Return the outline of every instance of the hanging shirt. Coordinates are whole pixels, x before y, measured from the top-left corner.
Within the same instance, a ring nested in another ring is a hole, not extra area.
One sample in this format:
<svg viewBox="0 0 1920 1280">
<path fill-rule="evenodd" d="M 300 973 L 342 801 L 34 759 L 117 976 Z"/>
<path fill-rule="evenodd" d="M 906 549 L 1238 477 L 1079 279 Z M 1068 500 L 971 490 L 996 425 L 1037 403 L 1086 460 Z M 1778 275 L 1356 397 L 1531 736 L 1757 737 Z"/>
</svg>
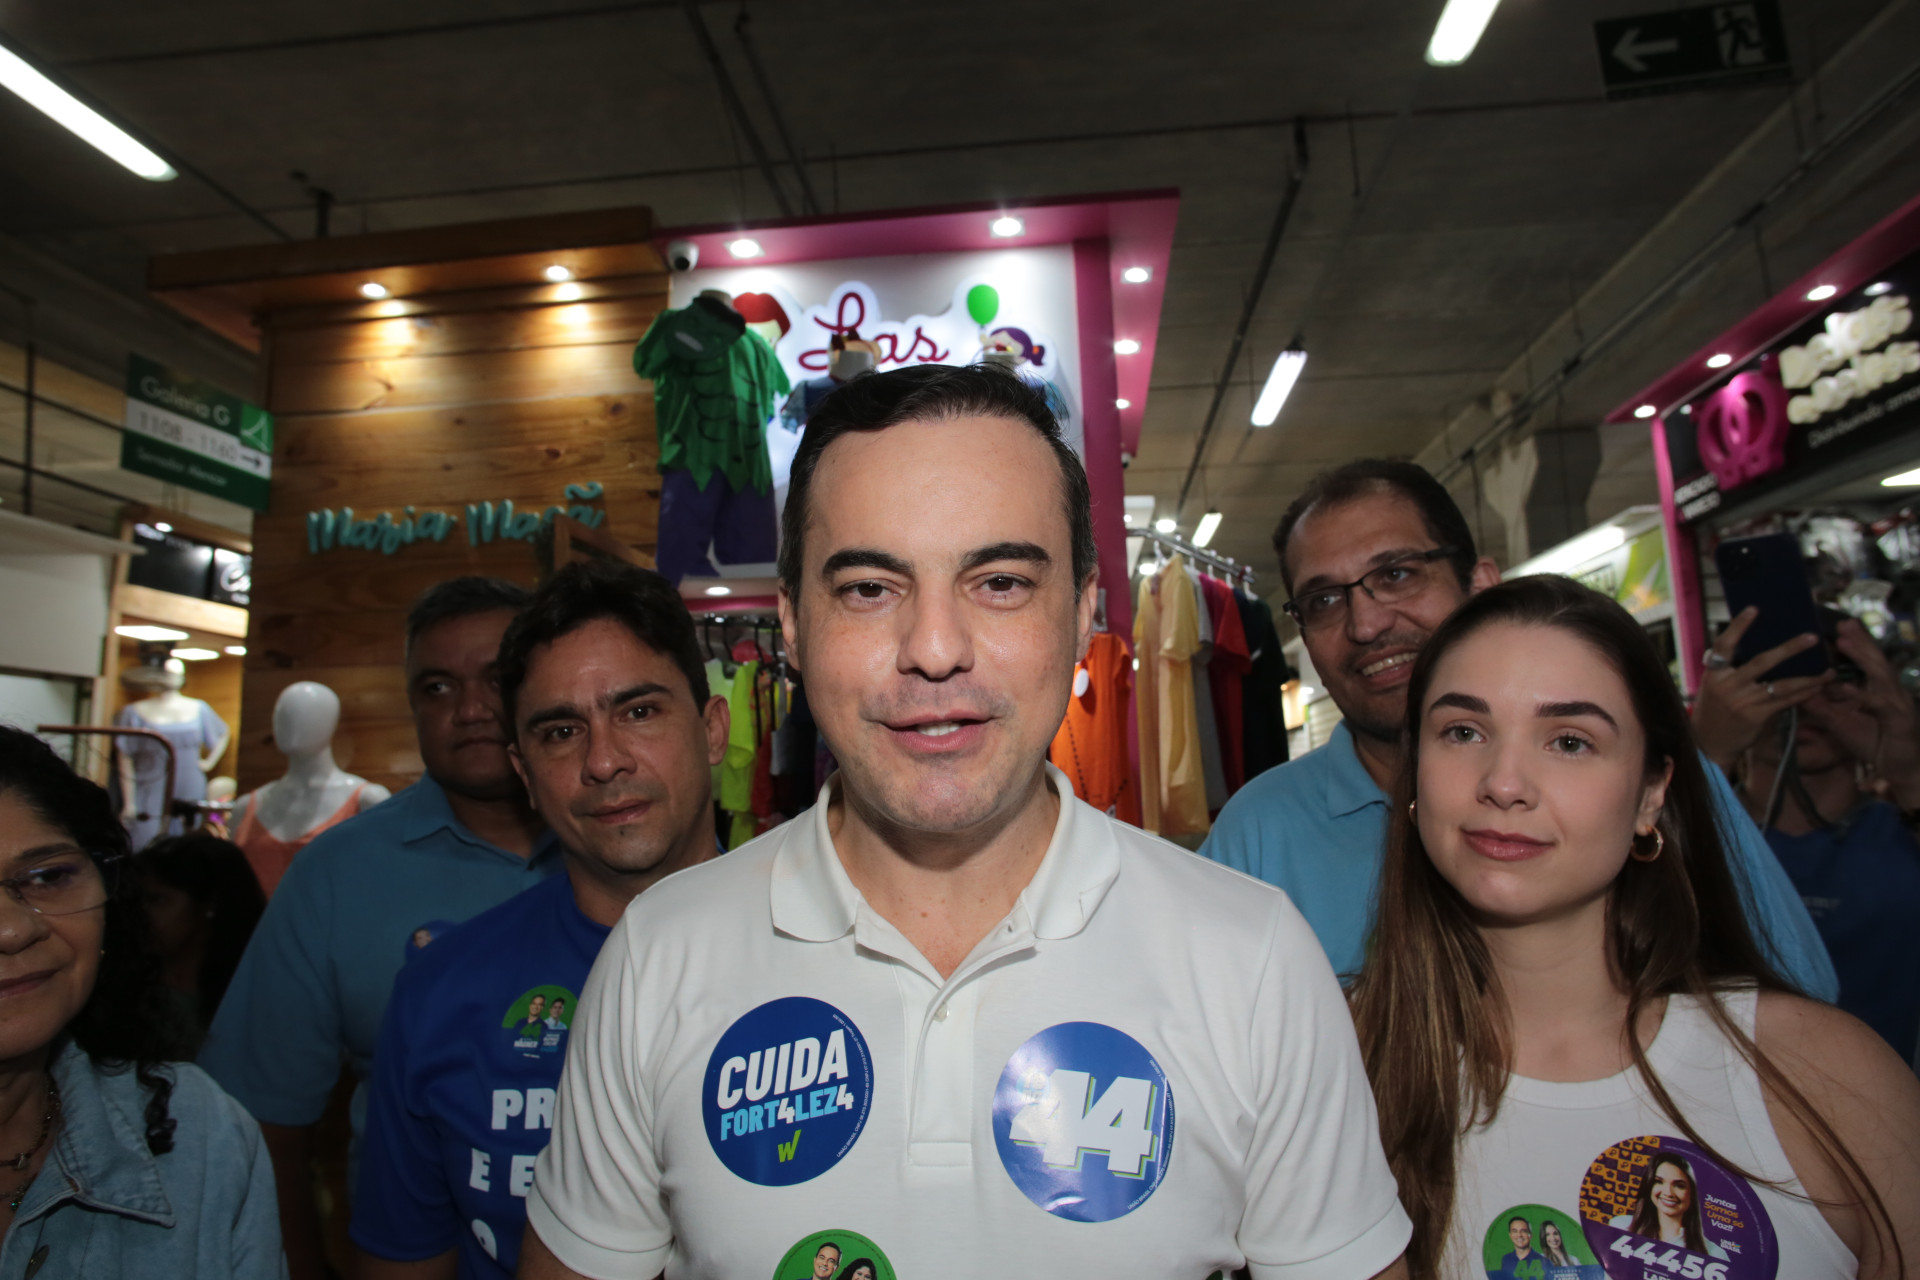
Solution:
<svg viewBox="0 0 1920 1280">
<path fill-rule="evenodd" d="M 1893 804 L 1870 800 L 1828 828 L 1794 836 L 1770 828 L 1765 836 L 1799 893 L 1826 945 L 1839 978 L 1839 1006 L 1874 1028 L 1905 1059 L 1913 1064 L 1920 1039 L 1920 952 L 1908 932 L 1920 914 L 1920 848 Z"/>
<path fill-rule="evenodd" d="M 138 711 L 138 703 L 128 704 L 115 719 L 118 726 L 150 730 L 162 734 L 172 744 L 172 800 L 202 800 L 207 794 L 207 778 L 199 763 L 202 755 L 227 737 L 228 727 L 205 701 L 186 699 L 194 704 L 194 717 L 182 721 L 150 722 Z M 131 762 L 135 788 L 134 807 L 141 816 L 128 826 L 131 847 L 136 852 L 164 832 L 177 835 L 186 829 L 182 818 L 163 815 L 160 811 L 166 799 L 167 753 L 161 745 L 148 737 L 116 737 L 117 748 Z"/>
<path fill-rule="evenodd" d="M 315 826 L 292 840 L 281 840 L 257 819 L 261 793 L 257 791 L 247 805 L 247 809 L 233 840 L 243 851 L 265 895 L 270 898 L 297 853 L 321 833 L 356 815 L 359 810 L 359 799 L 367 784 L 363 783 L 355 787 L 342 806 Z"/>
<path fill-rule="evenodd" d="M 1206 804 L 1209 815 L 1217 813 L 1226 803 L 1228 792 L 1224 767 L 1224 752 L 1211 693 L 1212 686 L 1209 672 L 1214 652 L 1214 635 L 1212 618 L 1207 608 L 1203 586 L 1204 576 L 1189 564 L 1187 572 L 1194 594 L 1200 645 L 1191 664 L 1191 672 L 1194 683 L 1196 717 L 1206 791 Z"/>
<path fill-rule="evenodd" d="M 1721 1280 L 1852 1280 L 1858 1263 L 1813 1203 L 1809 1202 L 1775 1133 L 1757 1076 L 1695 998 L 1674 995 L 1646 1057 L 1695 1132 L 1725 1161 L 1762 1179 L 1751 1183 L 1676 1133 L 1678 1126 L 1653 1100 L 1635 1068 L 1595 1082 L 1555 1083 L 1512 1076 L 1492 1124 L 1474 1127 L 1461 1140 L 1456 1207 L 1439 1273 L 1446 1280 L 1515 1277 L 1519 1280 L 1632 1280 L 1705 1276 Z M 1758 997 L 1748 988 L 1719 997 L 1735 1024 L 1752 1036 Z M 1564 1262 L 1546 1255 L 1555 1238 Z"/>
<path fill-rule="evenodd" d="M 1144 574 L 1140 580 L 1134 623 L 1134 647 L 1136 655 L 1145 655 L 1136 672 L 1136 721 L 1141 788 L 1142 828 L 1158 834 L 1163 830 L 1160 798 L 1161 791 L 1159 686 L 1159 617 L 1156 578 Z"/>
<path fill-rule="evenodd" d="M 361 1174 L 349 1231 L 356 1245 L 377 1257 L 395 1261 L 427 1260 L 457 1246 L 461 1280 L 509 1279 L 517 1264 L 535 1158 L 547 1143 L 568 1036 L 589 971 L 610 930 L 580 913 L 567 875 L 558 875 L 452 930 L 410 961 L 397 978 L 381 1032 Z"/>
<path fill-rule="evenodd" d="M 1286 661 L 1271 609 L 1264 601 L 1236 592 L 1234 596 L 1248 648 L 1249 668 L 1243 686 L 1243 736 L 1247 781 L 1289 760 L 1289 749 L 1281 703 L 1281 687 L 1294 676 Z"/>
<path fill-rule="evenodd" d="M 747 330 L 741 315 L 714 299 L 701 297 L 685 308 L 660 313 L 636 347 L 632 358 L 636 374 L 654 383 L 656 429 L 659 441 L 659 469 L 688 471 L 702 492 L 717 471 L 737 493 L 750 488 L 763 496 L 772 492 L 772 473 L 764 431 L 778 398 L 790 391 L 790 381 L 766 340 Z"/>
<path fill-rule="evenodd" d="M 1074 690 L 1049 754 L 1054 764 L 1068 776 L 1077 797 L 1104 813 L 1116 809 L 1130 786 L 1131 773 L 1127 740 L 1127 718 L 1133 690 L 1132 658 L 1124 639 L 1103 631 L 1092 636 L 1087 657 L 1075 667 Z"/>
<path fill-rule="evenodd" d="M 1232 587 L 1209 575 L 1199 579 L 1205 605 L 1213 624 L 1214 646 L 1208 665 L 1209 693 L 1220 738 L 1222 764 L 1228 795 L 1236 793 L 1245 782 L 1245 759 L 1243 745 L 1243 679 L 1249 667 L 1249 653 Z"/>
<path fill-rule="evenodd" d="M 1154 652 L 1159 683 L 1159 747 L 1161 774 L 1161 833 L 1168 835 L 1205 834 L 1209 827 L 1205 774 L 1196 708 L 1192 661 L 1200 646 L 1197 592 L 1186 572 L 1184 557 L 1176 553 L 1160 576 L 1159 604 L 1160 612 L 1159 645 Z"/>
</svg>

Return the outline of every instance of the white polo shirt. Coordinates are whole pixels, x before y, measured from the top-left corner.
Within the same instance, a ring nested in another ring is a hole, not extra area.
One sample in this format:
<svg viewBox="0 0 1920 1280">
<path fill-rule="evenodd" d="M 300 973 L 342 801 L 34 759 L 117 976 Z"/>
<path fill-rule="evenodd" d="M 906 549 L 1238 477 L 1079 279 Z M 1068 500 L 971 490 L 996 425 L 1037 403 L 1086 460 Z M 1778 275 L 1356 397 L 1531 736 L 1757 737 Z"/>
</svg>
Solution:
<svg viewBox="0 0 1920 1280">
<path fill-rule="evenodd" d="M 1282 893 L 1118 822 L 1074 799 L 1067 778 L 1049 766 L 1052 788 L 1065 799 L 1045 859 L 1012 911 L 946 980 L 859 895 L 834 851 L 826 823 L 831 784 L 811 812 L 725 857 L 674 875 L 634 900 L 598 958 L 576 1015 L 550 1144 L 539 1159 L 528 1219 L 560 1261 L 586 1276 L 802 1280 L 825 1241 L 840 1251 L 836 1277 L 867 1258 L 875 1280 L 1000 1272 L 1194 1280 L 1249 1264 L 1256 1277 L 1363 1280 L 1391 1265 L 1411 1235 L 1378 1141 L 1375 1112 L 1344 998 L 1314 934 Z"/>
</svg>

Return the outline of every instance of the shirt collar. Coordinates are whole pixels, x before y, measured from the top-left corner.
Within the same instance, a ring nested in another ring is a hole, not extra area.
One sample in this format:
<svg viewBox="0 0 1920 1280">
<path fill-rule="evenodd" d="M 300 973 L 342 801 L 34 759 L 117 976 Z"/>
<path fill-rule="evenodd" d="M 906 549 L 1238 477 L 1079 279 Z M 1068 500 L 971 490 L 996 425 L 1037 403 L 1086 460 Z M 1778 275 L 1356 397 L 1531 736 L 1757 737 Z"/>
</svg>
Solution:
<svg viewBox="0 0 1920 1280">
<path fill-rule="evenodd" d="M 1094 812 L 1076 799 L 1067 776 L 1050 763 L 1045 767 L 1050 785 L 1061 801 L 1056 826 L 1040 867 L 1021 894 L 1016 912 L 1023 908 L 1031 920 L 1035 937 L 1064 938 L 1083 930 L 1119 874 L 1119 851 L 1110 831 Z M 828 779 L 811 811 L 795 822 L 773 861 L 771 893 L 772 921 L 777 930 L 804 940 L 822 942 L 838 939 L 854 929 L 863 901 L 835 852 L 826 816 L 840 778 L 838 774 Z"/>
<path fill-rule="evenodd" d="M 400 794 L 408 799 L 401 834 L 402 843 L 412 844 L 446 831 L 465 844 L 522 862 L 521 857 L 478 836 L 460 822 L 454 813 L 445 791 L 431 775 L 423 773 L 417 781 Z M 532 863 L 558 851 L 558 841 L 550 829 L 537 840 L 529 858 L 523 860 Z"/>
<path fill-rule="evenodd" d="M 1344 817 L 1376 804 L 1385 805 L 1387 798 L 1360 760 L 1351 732 L 1343 721 L 1336 727 L 1322 750 L 1328 756 L 1324 790 L 1328 817 Z"/>
<path fill-rule="evenodd" d="M 130 1113 L 104 1090 L 90 1057 L 69 1039 L 56 1055 L 50 1070 L 60 1092 L 62 1124 L 50 1158 L 63 1178 L 38 1178 L 18 1217 L 23 1221 L 69 1198 L 91 1207 L 172 1228 L 176 1220 L 163 1188 L 156 1161 L 146 1145 L 144 1116 Z"/>
</svg>

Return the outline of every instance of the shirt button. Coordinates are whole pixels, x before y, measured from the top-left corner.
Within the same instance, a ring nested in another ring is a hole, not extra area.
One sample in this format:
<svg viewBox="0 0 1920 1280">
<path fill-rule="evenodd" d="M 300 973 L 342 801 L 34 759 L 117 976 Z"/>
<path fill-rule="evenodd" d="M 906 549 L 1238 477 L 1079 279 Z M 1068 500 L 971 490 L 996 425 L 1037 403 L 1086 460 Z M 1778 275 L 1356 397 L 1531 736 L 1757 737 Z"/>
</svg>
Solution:
<svg viewBox="0 0 1920 1280">
<path fill-rule="evenodd" d="M 933 1014 L 934 1021 L 939 1022 L 943 1022 L 947 1020 L 948 1016 L 948 1007 L 945 1003 L 941 1003 L 936 1009 Z"/>
</svg>

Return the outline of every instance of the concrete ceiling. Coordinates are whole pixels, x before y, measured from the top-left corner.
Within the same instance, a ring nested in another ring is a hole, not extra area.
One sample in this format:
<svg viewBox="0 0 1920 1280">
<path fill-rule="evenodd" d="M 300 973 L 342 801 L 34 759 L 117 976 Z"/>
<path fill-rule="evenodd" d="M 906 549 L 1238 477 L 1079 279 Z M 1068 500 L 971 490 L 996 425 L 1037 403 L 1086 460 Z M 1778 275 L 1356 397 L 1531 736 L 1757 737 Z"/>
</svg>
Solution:
<svg viewBox="0 0 1920 1280">
<path fill-rule="evenodd" d="M 1530 343 L 1653 237 L 1672 233 L 1674 211 L 1725 172 L 1724 161 L 1783 111 L 1790 87 L 1778 85 L 1608 103 L 1601 92 L 1592 21 L 1660 6 L 1645 0 L 1505 0 L 1467 65 L 1431 69 L 1421 56 L 1439 6 L 1434 0 L 1227 0 L 1184 6 L 1059 1 L 991 10 L 932 4 L 755 0 L 750 31 L 825 205 L 842 211 L 1172 186 L 1183 199 L 1142 443 L 1127 484 L 1172 510 L 1283 186 L 1295 119 L 1306 120 L 1311 165 L 1182 524 L 1211 506 L 1226 513 L 1217 546 L 1269 569 L 1266 536 L 1285 501 L 1320 466 L 1363 454 L 1417 455 L 1518 367 Z M 149 254 L 312 234 L 307 183 L 333 191 L 335 231 L 377 230 L 633 203 L 651 204 L 661 225 L 775 218 L 780 212 L 733 130 L 681 4 L 666 0 L 557 4 L 520 0 L 0 1 L 0 36 L 186 162 L 181 179 L 156 185 L 129 176 L 8 95 L 0 95 L 0 239 L 135 300 Z M 1913 7 L 1909 0 L 1781 0 L 1805 101 L 1820 103 L 1816 71 Z M 1903 141 L 1856 185 L 1859 198 L 1807 232 L 1792 251 L 1814 262 L 1920 187 L 1920 149 Z M 1298 331 L 1312 354 L 1305 378 L 1276 428 L 1250 431 L 1246 412 L 1273 356 Z M 1589 424 L 1639 385 L 1637 365 L 1594 372 L 1569 393 L 1561 412 Z M 1705 336 L 1753 306 L 1758 291 L 1745 268 L 1690 301 Z M 700 9 L 771 145 L 775 137 L 733 35 L 738 3 L 707 3 Z M 1632 479 L 1607 496 L 1646 500 L 1647 472 L 1629 438 L 1609 464 Z M 243 365 L 207 345 L 203 374 L 237 380 Z M 1888 116 L 1912 125 L 1909 99 Z"/>
</svg>

